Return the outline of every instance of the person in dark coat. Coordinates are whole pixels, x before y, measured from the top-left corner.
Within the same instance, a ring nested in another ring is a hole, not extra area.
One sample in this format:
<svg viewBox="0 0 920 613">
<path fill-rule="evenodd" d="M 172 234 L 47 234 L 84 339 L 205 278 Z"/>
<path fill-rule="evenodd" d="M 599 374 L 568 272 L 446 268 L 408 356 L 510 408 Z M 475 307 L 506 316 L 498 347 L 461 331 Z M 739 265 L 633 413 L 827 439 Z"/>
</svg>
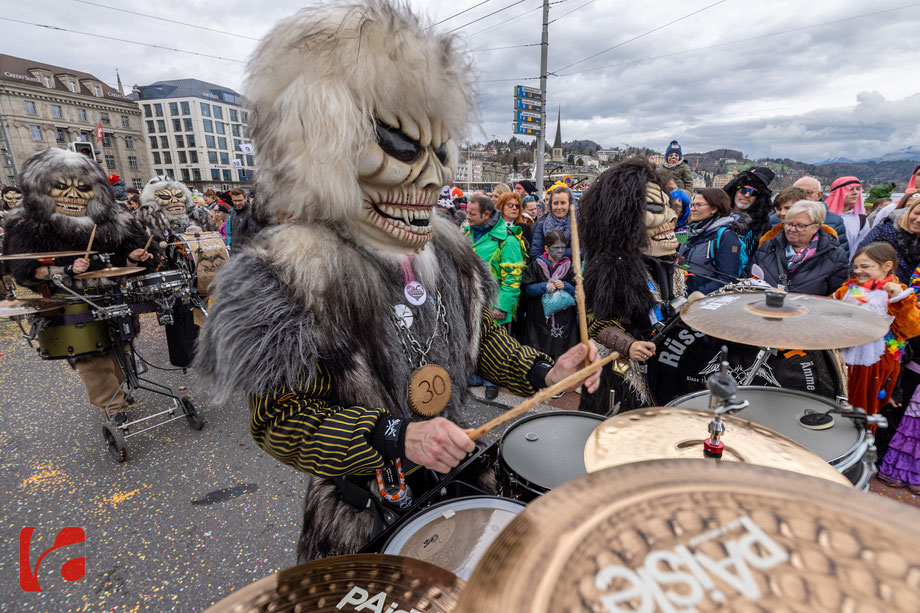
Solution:
<svg viewBox="0 0 920 613">
<path fill-rule="evenodd" d="M 890 217 L 885 219 L 874 228 L 868 234 L 859 245 L 859 249 L 873 242 L 883 241 L 891 243 L 897 253 L 898 260 L 897 277 L 902 282 L 907 282 L 920 262 L 920 205 L 920 196 L 913 196 L 908 201 L 903 214 L 894 218 Z"/>
<path fill-rule="evenodd" d="M 734 219 L 730 216 L 731 204 L 727 195 L 723 190 L 716 188 L 703 188 L 698 191 L 690 205 L 689 222 L 687 228 L 688 241 L 679 246 L 678 251 L 685 259 L 690 268 L 687 283 L 688 294 L 697 291 L 706 294 L 716 291 L 727 283 L 735 280 L 739 274 L 741 261 L 741 244 L 739 238 L 732 230 Z"/>
<path fill-rule="evenodd" d="M 801 200 L 788 209 L 784 223 L 777 226 L 763 237 L 760 247 L 754 255 L 753 264 L 759 266 L 767 283 L 790 292 L 829 296 L 846 281 L 849 275 L 849 259 L 845 251 L 840 247 L 832 229 L 823 225 L 825 210 L 823 203 Z"/>
<path fill-rule="evenodd" d="M 566 236 L 566 250 L 565 257 L 572 257 L 570 241 L 571 241 L 570 214 L 569 209 L 573 206 L 572 191 L 566 187 L 560 186 L 553 189 L 550 197 L 550 212 L 535 224 L 530 249 L 530 258 L 536 258 L 543 254 L 545 249 L 545 235 L 553 231 L 560 231 Z"/>
<path fill-rule="evenodd" d="M 749 261 L 757 247 L 759 239 L 770 229 L 769 219 L 773 209 L 771 200 L 772 192 L 768 186 L 775 176 L 773 171 L 765 167 L 752 167 L 740 173 L 729 183 L 723 189 L 731 200 L 733 208 L 732 214 L 739 224 L 739 229 L 743 224 L 747 228 L 738 235 L 746 251 L 746 255 Z"/>
<path fill-rule="evenodd" d="M 574 298 L 575 290 L 574 270 L 570 259 L 565 256 L 566 240 L 562 232 L 554 231 L 545 236 L 546 253 L 535 258 L 523 272 L 522 283 L 526 297 L 526 323 L 523 330 L 523 341 L 556 359 L 579 342 L 577 311 L 574 304 L 548 317 L 545 317 L 542 300 L 545 294 L 559 291 L 566 292 Z"/>
<path fill-rule="evenodd" d="M 232 255 L 234 250 L 238 251 L 261 230 L 261 226 L 252 214 L 251 207 L 243 190 L 236 188 L 228 192 L 233 204 L 230 216 L 226 226 L 227 232 L 227 242 Z"/>
</svg>

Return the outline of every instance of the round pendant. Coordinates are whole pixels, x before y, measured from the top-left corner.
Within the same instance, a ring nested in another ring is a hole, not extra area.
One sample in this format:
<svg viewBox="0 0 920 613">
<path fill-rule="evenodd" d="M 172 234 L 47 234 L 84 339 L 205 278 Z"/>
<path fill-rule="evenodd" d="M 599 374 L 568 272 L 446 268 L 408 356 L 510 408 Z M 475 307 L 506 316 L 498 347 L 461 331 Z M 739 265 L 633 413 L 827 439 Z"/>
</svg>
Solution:
<svg viewBox="0 0 920 613">
<path fill-rule="evenodd" d="M 447 372 L 443 367 L 433 364 L 429 364 L 413 371 L 408 392 L 408 402 L 411 410 L 420 415 L 428 417 L 438 415 L 447 407 L 452 391 L 452 386 L 450 378 Z"/>
</svg>

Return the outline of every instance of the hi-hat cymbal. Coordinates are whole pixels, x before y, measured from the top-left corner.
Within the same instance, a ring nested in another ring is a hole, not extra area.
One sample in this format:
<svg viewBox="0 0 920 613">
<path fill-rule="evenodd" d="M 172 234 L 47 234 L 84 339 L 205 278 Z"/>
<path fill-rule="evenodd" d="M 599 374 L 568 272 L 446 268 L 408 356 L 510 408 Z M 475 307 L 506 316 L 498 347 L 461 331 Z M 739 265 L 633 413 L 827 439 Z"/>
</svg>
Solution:
<svg viewBox="0 0 920 613">
<path fill-rule="evenodd" d="M 405 557 L 380 554 L 357 554 L 322 559 L 283 570 L 239 590 L 207 609 L 205 613 L 240 613 L 272 611 L 301 611 L 313 613 L 334 613 L 357 610 L 394 612 L 414 610 L 427 613 L 449 613 L 455 611 L 457 599 L 466 583 L 450 572 L 426 562 Z"/>
<path fill-rule="evenodd" d="M 89 271 L 74 275 L 78 279 L 108 278 L 128 275 L 144 271 L 145 267 L 128 266 L 130 267 L 117 267 L 105 268 L 93 271 Z"/>
<path fill-rule="evenodd" d="M 786 294 L 782 306 L 768 306 L 766 292 L 743 292 L 708 296 L 685 306 L 681 312 L 681 317 L 686 324 L 699 331 L 717 338 L 762 347 L 809 350 L 821 350 L 856 346 L 882 338 L 888 331 L 891 318 L 834 299 L 794 293 Z"/>
<path fill-rule="evenodd" d="M 474 571 L 460 598 L 459 613 L 651 611 L 778 611 L 824 613 L 847 611 L 920 612 L 920 512 L 907 505 L 807 476 L 750 465 L 689 460 L 661 460 L 631 464 L 585 475 L 558 487 L 531 504 L 500 533 Z"/>
<path fill-rule="evenodd" d="M 87 254 L 91 255 L 99 252 L 90 250 L 92 251 L 79 250 L 79 251 L 42 252 L 37 252 L 17 254 L 12 254 L 0 255 L 0 261 L 32 259 L 39 260 L 52 260 L 57 258 L 78 256 L 83 257 Z"/>
<path fill-rule="evenodd" d="M 12 317 L 25 315 L 54 310 L 71 302 L 70 300 L 62 298 L 21 298 L 23 299 L 5 300 L 0 301 L 0 316 L 5 317 Z"/>
<path fill-rule="evenodd" d="M 592 472 L 614 466 L 649 460 L 681 458 L 704 458 L 703 442 L 709 435 L 707 426 L 713 417 L 711 412 L 679 407 L 649 407 L 627 412 L 610 418 L 600 424 L 591 434 L 585 446 L 584 459 L 587 471 Z M 851 487 L 852 483 L 820 456 L 791 439 L 759 424 L 734 416 L 722 416 L 725 431 L 721 439 L 725 446 L 722 460 L 765 466 L 818 477 Z"/>
</svg>

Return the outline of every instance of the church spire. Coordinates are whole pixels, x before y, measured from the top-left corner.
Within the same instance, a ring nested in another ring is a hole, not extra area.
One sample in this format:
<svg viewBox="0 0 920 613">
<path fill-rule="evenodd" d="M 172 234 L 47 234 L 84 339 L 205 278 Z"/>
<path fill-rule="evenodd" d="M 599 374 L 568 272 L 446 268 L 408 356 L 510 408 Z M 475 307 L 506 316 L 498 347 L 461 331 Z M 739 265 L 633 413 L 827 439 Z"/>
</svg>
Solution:
<svg viewBox="0 0 920 613">
<path fill-rule="evenodd" d="M 559 106 L 557 118 L 557 128 L 554 142 L 553 149 L 563 149 L 561 134 L 561 103 Z"/>
<path fill-rule="evenodd" d="M 117 84 L 118 90 L 121 95 L 124 96 L 124 92 L 122 84 L 120 77 L 120 73 L 119 75 L 118 70 L 116 67 Z"/>
</svg>

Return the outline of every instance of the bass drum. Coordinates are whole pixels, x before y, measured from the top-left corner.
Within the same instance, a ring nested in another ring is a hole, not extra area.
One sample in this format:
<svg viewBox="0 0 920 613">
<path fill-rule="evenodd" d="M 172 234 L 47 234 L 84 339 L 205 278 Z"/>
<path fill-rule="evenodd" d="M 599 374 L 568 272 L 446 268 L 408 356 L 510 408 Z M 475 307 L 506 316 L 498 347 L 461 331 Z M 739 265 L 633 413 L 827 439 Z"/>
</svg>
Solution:
<svg viewBox="0 0 920 613">
<path fill-rule="evenodd" d="M 709 336 L 688 326 L 677 315 L 651 341 L 657 346 L 656 355 L 647 362 L 647 383 L 652 405 L 664 405 L 679 397 L 706 389 L 707 376 L 719 370 L 722 359 L 721 349 L 724 344 L 728 349 L 729 373 L 741 384 L 757 359 L 759 347 L 731 342 Z M 826 398 L 847 397 L 846 367 L 838 351 L 815 351 L 787 350 L 779 348 L 776 355 L 770 356 L 757 373 L 750 385 L 780 388 L 805 392 Z"/>
<path fill-rule="evenodd" d="M 229 258 L 227 247 L 223 237 L 217 232 L 199 232 L 193 233 L 187 232 L 175 237 L 177 243 L 173 256 L 178 266 L 188 272 L 192 279 L 192 286 L 200 296 L 208 296 L 210 292 L 210 287 L 219 269 Z"/>
</svg>

